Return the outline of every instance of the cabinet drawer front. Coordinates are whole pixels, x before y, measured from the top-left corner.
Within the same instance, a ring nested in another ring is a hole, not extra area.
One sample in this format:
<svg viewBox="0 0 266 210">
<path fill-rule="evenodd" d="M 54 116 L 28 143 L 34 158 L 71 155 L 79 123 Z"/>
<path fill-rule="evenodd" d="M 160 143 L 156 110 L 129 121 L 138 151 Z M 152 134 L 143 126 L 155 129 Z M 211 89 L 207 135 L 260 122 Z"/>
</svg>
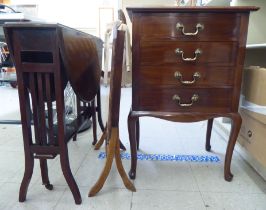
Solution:
<svg viewBox="0 0 266 210">
<path fill-rule="evenodd" d="M 224 87 L 232 86 L 234 81 L 234 69 L 227 67 L 213 67 L 211 68 L 207 66 L 190 66 L 184 65 L 186 66 L 175 66 L 177 67 L 169 66 L 141 66 L 139 73 L 141 79 L 138 81 L 139 85 L 161 85 L 159 86 L 166 85 L 175 85 L 179 87 L 197 87 L 202 86 L 207 87 L 211 87 L 215 86 Z"/>
<path fill-rule="evenodd" d="M 140 55 L 140 59 L 141 65 L 148 65 L 183 64 L 189 64 L 187 65 L 196 64 L 202 64 L 227 66 L 229 65 L 231 66 L 235 64 L 236 57 L 237 51 L 237 43 L 235 42 L 186 42 L 168 41 L 163 42 L 141 42 Z M 183 59 L 196 59 L 193 61 L 186 61 Z"/>
<path fill-rule="evenodd" d="M 240 139 L 240 144 L 254 157 L 266 167 L 266 138 L 265 140 L 266 125 L 256 119 L 253 118 L 241 110 L 240 113 L 242 117 L 242 125 L 240 131 L 240 136 L 239 141 Z"/>
<path fill-rule="evenodd" d="M 144 87 L 140 87 L 138 94 L 137 92 L 138 98 L 138 111 L 166 111 L 173 112 L 177 111 L 188 112 L 192 111 L 199 112 L 226 112 L 230 111 L 232 96 L 232 89 L 228 88 L 226 89 L 214 88 L 210 89 L 192 88 L 183 89 L 179 88 L 171 87 L 146 86 Z M 198 100 L 192 103 L 192 99 L 193 95 L 198 95 Z M 180 97 L 180 101 L 173 99 L 177 95 Z M 192 104 L 191 106 L 187 106 L 188 104 Z M 132 108 L 135 110 L 135 107 Z"/>
<path fill-rule="evenodd" d="M 176 38 L 184 40 L 200 40 L 204 41 L 217 40 L 221 41 L 224 40 L 237 40 L 239 32 L 239 26 L 240 18 L 235 14 L 190 14 L 186 13 L 182 14 L 168 13 L 152 13 L 143 15 L 140 19 L 140 31 L 142 39 L 148 40 L 146 39 L 161 38 L 159 39 L 168 38 Z M 192 35 L 184 35 L 188 33 L 196 33 L 198 34 Z M 204 27 L 198 27 L 198 32 L 197 31 L 197 24 L 200 24 Z"/>
</svg>

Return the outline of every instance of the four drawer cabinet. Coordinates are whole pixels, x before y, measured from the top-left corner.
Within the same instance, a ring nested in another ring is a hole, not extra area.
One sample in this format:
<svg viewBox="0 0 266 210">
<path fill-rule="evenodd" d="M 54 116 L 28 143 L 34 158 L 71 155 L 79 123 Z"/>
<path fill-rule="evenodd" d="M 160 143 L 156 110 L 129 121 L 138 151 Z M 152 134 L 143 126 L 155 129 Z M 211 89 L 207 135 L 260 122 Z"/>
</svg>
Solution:
<svg viewBox="0 0 266 210">
<path fill-rule="evenodd" d="M 128 126 L 132 157 L 131 164 L 130 177 L 135 178 L 136 174 L 137 156 L 136 152 L 139 146 L 139 117 L 148 116 L 179 122 L 192 122 L 204 120 L 208 120 L 206 140 L 206 150 L 211 150 L 210 140 L 213 118 L 218 117 L 228 117 L 232 119 L 232 129 L 226 153 L 224 176 L 227 181 L 231 181 L 233 176 L 230 169 L 232 154 L 241 124 L 241 118 L 238 112 L 238 108 L 247 34 L 249 13 L 259 9 L 255 7 L 157 7 L 128 7 L 127 11 L 132 22 L 132 65 L 132 107 L 128 117 Z"/>
</svg>

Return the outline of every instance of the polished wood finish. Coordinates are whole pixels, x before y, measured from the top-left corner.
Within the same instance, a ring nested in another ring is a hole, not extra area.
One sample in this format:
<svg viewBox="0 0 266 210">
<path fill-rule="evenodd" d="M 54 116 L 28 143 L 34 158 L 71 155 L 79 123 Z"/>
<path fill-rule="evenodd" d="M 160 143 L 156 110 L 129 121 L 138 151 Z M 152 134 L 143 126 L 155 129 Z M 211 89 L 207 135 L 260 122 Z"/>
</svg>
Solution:
<svg viewBox="0 0 266 210">
<path fill-rule="evenodd" d="M 186 112 L 197 111 L 206 113 L 213 112 L 213 113 L 218 112 L 229 112 L 231 104 L 232 98 L 232 88 L 213 88 L 209 89 L 205 88 L 178 88 L 174 87 L 154 86 L 149 86 L 149 88 L 142 88 L 141 94 L 139 96 L 138 110 L 139 111 L 143 110 L 144 111 L 167 111 L 171 112 L 175 111 Z M 179 106 L 177 102 L 172 99 L 175 94 L 179 95 L 181 99 L 181 103 L 190 103 L 193 94 L 198 94 L 199 100 L 189 107 L 183 107 Z"/>
<path fill-rule="evenodd" d="M 238 112 L 238 108 L 247 34 L 249 13 L 259 9 L 256 7 L 128 7 L 127 11 L 132 22 L 132 50 L 133 54 L 132 97 L 132 107 L 128 117 L 128 127 L 131 150 L 131 169 L 129 173 L 130 177 L 134 179 L 136 175 L 137 157 L 137 150 L 139 146 L 139 118 L 146 116 L 159 118 L 176 122 L 194 122 L 208 119 L 206 138 L 206 150 L 211 151 L 210 141 L 213 119 L 217 117 L 229 117 L 232 121 L 232 129 L 226 152 L 224 171 L 225 180 L 230 181 L 233 176 L 230 169 L 232 154 L 241 123 L 241 118 Z"/>
<path fill-rule="evenodd" d="M 99 140 L 95 145 L 95 150 L 101 149 L 100 148 L 103 144 L 105 139 L 106 139 L 107 136 L 104 134 L 106 134 L 106 130 L 102 127 L 101 127 L 103 132 L 104 132 L 100 139 Z M 122 9 L 119 9 L 118 12 L 118 20 L 119 20 L 124 24 L 128 23 L 126 21 L 125 15 Z M 121 140 L 120 141 L 120 149 L 125 150 L 126 150 L 126 148 L 123 144 Z"/>
<path fill-rule="evenodd" d="M 241 20 L 234 14 L 230 14 L 226 15 L 222 14 L 210 14 L 198 13 L 193 16 L 196 18 L 198 23 L 204 22 L 204 30 L 201 30 L 198 36 L 192 36 L 188 38 L 183 36 L 181 30 L 174 30 L 177 22 L 182 23 L 185 27 L 185 32 L 195 30 L 195 24 L 190 19 L 190 14 L 186 13 L 172 13 L 169 17 L 169 13 L 162 13 L 154 15 L 154 13 L 150 13 L 141 19 L 146 22 L 145 26 L 146 27 L 142 26 L 142 37 L 145 38 L 155 39 L 155 38 L 168 40 L 167 39 L 171 38 L 177 38 L 180 40 L 192 40 L 203 41 L 218 40 L 223 39 L 226 41 L 234 41 L 239 32 L 238 30 L 235 30 L 235 25 Z M 224 22 L 224 18 L 233 20 L 228 23 Z M 217 21 L 213 21 L 213 19 L 217 19 Z"/>
<path fill-rule="evenodd" d="M 71 85 L 73 89 L 76 94 L 82 101 L 89 102 L 94 99 L 99 89 L 100 85 L 100 77 L 101 71 L 96 46 L 94 41 L 95 37 L 89 35 L 75 30 L 70 30 L 66 27 L 60 27 L 59 34 L 59 42 L 61 42 L 60 47 L 62 57 Z"/>
<path fill-rule="evenodd" d="M 150 6 L 142 7 L 144 6 L 141 6 L 137 7 L 128 7 L 126 8 L 129 15 L 131 21 L 133 21 L 133 16 L 138 13 L 138 14 L 145 13 L 147 14 L 152 13 L 171 13 L 173 16 L 175 12 L 181 13 L 185 13 L 189 14 L 194 13 L 208 13 L 206 14 L 213 13 L 217 14 L 222 13 L 220 14 L 227 13 L 244 13 L 252 11 L 257 11 L 259 8 L 255 6 L 242 6 L 222 7 L 211 6 L 197 7 L 192 7 L 186 6 L 182 7 L 168 6 Z"/>
<path fill-rule="evenodd" d="M 234 72 L 232 67 L 217 67 L 216 66 L 214 70 L 211 66 L 204 65 L 204 67 L 196 65 L 176 66 L 165 66 L 159 65 L 155 66 L 140 66 L 140 75 L 142 79 L 138 84 L 145 86 L 153 85 L 155 86 L 159 85 L 164 86 L 162 85 L 167 85 L 175 87 L 183 87 L 184 85 L 179 82 L 180 80 L 174 76 L 176 72 L 180 72 L 182 76 L 182 81 L 193 81 L 193 76 L 196 72 L 200 73 L 200 79 L 196 80 L 194 84 L 189 85 L 189 87 L 194 87 L 209 88 L 216 87 L 227 88 L 232 86 L 233 82 Z"/>
<path fill-rule="evenodd" d="M 21 202 L 25 201 L 28 187 L 32 176 L 34 164 L 34 159 L 40 159 L 40 164 L 42 181 L 47 189 L 52 190 L 53 186 L 50 183 L 48 175 L 47 159 L 54 159 L 58 154 L 60 157 L 60 161 L 63 174 L 72 193 L 76 204 L 81 204 L 81 195 L 70 168 L 69 161 L 67 143 L 79 130 L 78 119 L 70 122 L 66 120 L 64 97 L 64 89 L 69 79 L 74 91 L 81 91 L 77 93 L 80 100 L 84 100 L 90 106 L 83 106 L 82 115 L 86 117 L 93 116 L 93 120 L 95 125 L 95 108 L 94 99 L 99 91 L 99 61 L 95 47 L 91 37 L 72 29 L 59 24 L 31 23 L 9 23 L 4 26 L 7 43 L 15 64 L 17 75 L 23 137 L 25 158 L 25 170 L 23 179 L 20 187 L 19 200 Z M 31 128 L 32 120 L 34 126 Z"/>
<path fill-rule="evenodd" d="M 92 144 L 95 145 L 97 141 L 97 135 L 96 112 L 98 116 L 98 122 L 100 127 L 103 132 L 104 126 L 102 121 L 101 110 L 100 83 L 101 70 L 100 65 L 101 56 L 97 53 L 97 49 L 102 49 L 102 43 L 97 42 L 99 38 L 65 26 L 60 28 L 59 33 L 60 50 L 63 62 L 65 66 L 66 72 L 70 82 L 72 88 L 77 96 L 78 120 L 79 126 L 82 128 L 85 122 L 86 123 L 92 116 L 93 140 Z M 96 96 L 97 105 L 95 102 L 95 95 Z M 76 133 L 74 140 L 76 139 Z"/>
<path fill-rule="evenodd" d="M 108 119 L 106 127 L 99 142 L 103 142 L 106 138 L 106 150 L 107 154 L 106 163 L 104 168 L 99 178 L 96 183 L 91 189 L 89 193 L 89 197 L 93 196 L 100 191 L 104 184 L 110 172 L 113 160 L 115 158 L 118 171 L 121 177 L 126 188 L 132 191 L 136 191 L 134 186 L 129 179 L 123 167 L 120 156 L 119 131 L 119 121 L 120 107 L 121 87 L 122 69 L 123 55 L 125 35 L 125 31 L 119 31 L 118 32 L 116 28 L 113 33 L 112 63 L 111 71 L 110 84 L 109 108 L 108 115 Z"/>
<path fill-rule="evenodd" d="M 184 65 L 188 65 L 191 63 L 184 63 L 180 56 L 175 53 L 176 48 L 183 49 L 185 57 L 194 57 L 194 52 L 198 49 L 202 50 L 202 55 L 199 55 L 199 59 L 192 64 L 197 65 L 203 64 L 207 65 L 224 66 L 222 65 L 229 66 L 233 66 L 234 64 L 237 47 L 237 43 L 233 42 L 187 42 L 182 42 L 178 40 L 174 41 L 163 41 L 165 42 L 152 41 L 145 42 L 143 38 L 142 38 L 140 55 L 142 59 L 141 58 L 140 64 L 144 66 L 147 65 L 151 66 L 164 65 L 171 65 L 175 64 Z"/>
</svg>

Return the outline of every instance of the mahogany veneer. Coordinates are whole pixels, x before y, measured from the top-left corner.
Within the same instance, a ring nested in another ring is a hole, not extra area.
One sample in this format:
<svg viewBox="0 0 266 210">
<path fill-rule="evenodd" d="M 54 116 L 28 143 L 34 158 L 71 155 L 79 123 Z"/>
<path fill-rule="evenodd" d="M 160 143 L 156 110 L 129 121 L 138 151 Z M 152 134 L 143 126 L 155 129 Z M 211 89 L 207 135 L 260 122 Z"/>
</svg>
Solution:
<svg viewBox="0 0 266 210">
<path fill-rule="evenodd" d="M 249 15 L 250 11 L 257 11 L 258 7 L 159 7 L 127 7 L 132 24 L 132 50 L 133 54 L 132 79 L 132 107 L 128 117 L 128 126 L 132 157 L 131 164 L 130 177 L 134 179 L 136 175 L 137 155 L 137 150 L 139 146 L 139 117 L 148 116 L 179 122 L 192 122 L 204 120 L 208 120 L 206 140 L 206 150 L 211 150 L 210 141 L 213 118 L 218 117 L 229 117 L 232 121 L 232 129 L 226 152 L 224 174 L 225 180 L 231 181 L 233 176 L 230 169 L 232 154 L 241 124 L 241 118 L 238 111 L 242 74 L 245 52 Z"/>
<path fill-rule="evenodd" d="M 67 143 L 73 137 L 75 137 L 79 129 L 79 118 L 93 118 L 94 136 L 96 140 L 96 128 L 95 116 L 96 108 L 99 117 L 100 107 L 99 99 L 100 97 L 100 69 L 98 56 L 95 43 L 98 38 L 59 24 L 35 23 L 8 23 L 4 25 L 4 30 L 10 52 L 15 63 L 17 76 L 23 139 L 24 147 L 25 166 L 24 175 L 20 186 L 19 201 L 24 202 L 26 198 L 28 187 L 32 177 L 34 165 L 34 159 L 39 159 L 41 172 L 42 182 L 48 190 L 54 189 L 49 180 L 47 160 L 59 156 L 62 172 L 73 195 L 76 204 L 80 204 L 82 200 L 78 186 L 74 178 L 70 167 Z M 64 90 L 69 80 L 78 98 L 78 102 L 83 101 L 82 110 L 78 112 L 78 119 L 72 120 L 66 118 L 65 104 L 64 99 Z M 97 94 L 97 108 L 94 103 Z"/>
</svg>

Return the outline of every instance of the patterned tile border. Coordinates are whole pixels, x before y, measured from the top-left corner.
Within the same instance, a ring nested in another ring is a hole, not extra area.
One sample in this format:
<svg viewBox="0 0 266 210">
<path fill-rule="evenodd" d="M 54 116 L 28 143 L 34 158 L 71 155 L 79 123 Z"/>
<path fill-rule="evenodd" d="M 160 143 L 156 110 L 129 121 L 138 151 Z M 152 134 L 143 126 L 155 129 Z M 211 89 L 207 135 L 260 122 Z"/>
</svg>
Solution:
<svg viewBox="0 0 266 210">
<path fill-rule="evenodd" d="M 159 154 L 143 154 L 139 153 L 137 154 L 137 158 L 138 160 L 157 161 L 174 161 L 193 162 L 214 162 L 212 163 L 220 162 L 220 158 L 218 156 L 200 155 L 177 155 Z M 121 159 L 131 160 L 131 155 L 128 153 L 121 153 Z M 99 159 L 105 159 L 106 157 L 106 153 L 104 152 L 100 152 L 98 156 Z"/>
</svg>

